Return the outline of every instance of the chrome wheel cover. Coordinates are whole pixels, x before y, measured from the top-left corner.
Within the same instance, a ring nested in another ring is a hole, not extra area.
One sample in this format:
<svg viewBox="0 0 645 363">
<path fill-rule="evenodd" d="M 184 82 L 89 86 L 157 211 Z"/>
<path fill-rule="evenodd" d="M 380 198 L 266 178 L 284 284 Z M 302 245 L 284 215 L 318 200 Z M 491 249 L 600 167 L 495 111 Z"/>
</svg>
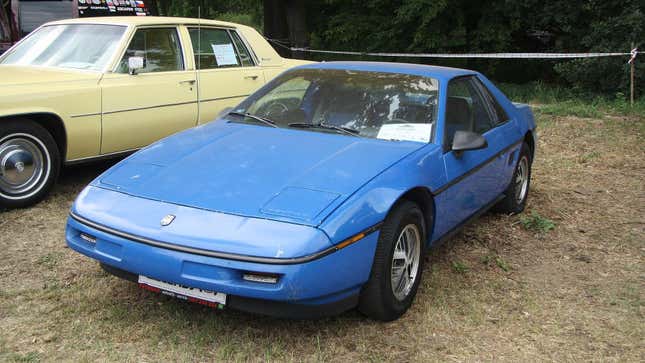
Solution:
<svg viewBox="0 0 645 363">
<path fill-rule="evenodd" d="M 529 163 L 527 157 L 523 156 L 520 160 L 517 169 L 515 180 L 515 193 L 516 203 L 521 204 L 524 200 L 528 192 L 529 174 Z"/>
<path fill-rule="evenodd" d="M 413 287 L 418 275 L 421 247 L 421 235 L 416 225 L 412 224 L 408 224 L 402 230 L 397 240 L 393 254 L 391 265 L 391 286 L 393 294 L 397 300 L 402 301 L 408 296 Z"/>
<path fill-rule="evenodd" d="M 50 171 L 50 164 L 49 155 L 45 152 L 46 148 L 41 141 L 31 135 L 19 133 L 9 135 L 0 140 L 0 195 L 9 199 L 20 199 L 27 198 L 37 193 L 45 183 L 46 177 Z"/>
</svg>

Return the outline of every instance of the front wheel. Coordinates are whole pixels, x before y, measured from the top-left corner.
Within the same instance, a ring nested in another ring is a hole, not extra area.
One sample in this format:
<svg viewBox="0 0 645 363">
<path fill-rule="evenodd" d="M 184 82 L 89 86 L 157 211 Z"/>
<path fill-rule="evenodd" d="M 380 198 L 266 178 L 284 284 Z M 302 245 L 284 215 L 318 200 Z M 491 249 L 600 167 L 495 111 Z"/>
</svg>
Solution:
<svg viewBox="0 0 645 363">
<path fill-rule="evenodd" d="M 405 313 L 411 305 L 416 294 L 421 278 L 425 251 L 426 231 L 423 213 L 415 203 L 405 201 L 396 205 L 386 219 L 381 229 L 371 272 L 369 280 L 362 289 L 359 301 L 359 310 L 366 315 L 376 320 L 387 321 L 395 320 Z"/>
<path fill-rule="evenodd" d="M 31 120 L 13 120 L 0 122 L 0 207 L 11 208 L 18 208 L 30 206 L 41 200 L 49 191 L 57 178 L 60 167 L 60 157 L 58 148 L 53 138 L 46 129 Z"/>
</svg>

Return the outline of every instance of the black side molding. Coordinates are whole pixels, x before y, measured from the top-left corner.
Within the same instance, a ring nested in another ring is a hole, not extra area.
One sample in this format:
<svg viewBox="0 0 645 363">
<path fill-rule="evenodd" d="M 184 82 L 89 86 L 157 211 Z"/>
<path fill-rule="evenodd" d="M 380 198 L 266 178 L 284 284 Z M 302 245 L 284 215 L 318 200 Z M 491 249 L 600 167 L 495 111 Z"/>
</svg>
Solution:
<svg viewBox="0 0 645 363">
<path fill-rule="evenodd" d="M 435 196 L 443 192 L 454 185 L 476 172 L 488 164 L 492 162 L 498 157 L 502 154 L 516 147 L 522 143 L 523 139 L 514 143 L 495 154 L 482 163 L 472 169 L 449 182 L 433 192 L 434 197 Z"/>
</svg>

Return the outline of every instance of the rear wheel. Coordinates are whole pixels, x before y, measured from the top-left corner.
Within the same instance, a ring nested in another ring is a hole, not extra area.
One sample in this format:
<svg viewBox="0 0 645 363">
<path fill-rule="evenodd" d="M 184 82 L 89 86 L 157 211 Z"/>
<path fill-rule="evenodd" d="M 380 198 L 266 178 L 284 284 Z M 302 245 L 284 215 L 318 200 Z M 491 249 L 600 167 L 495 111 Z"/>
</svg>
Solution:
<svg viewBox="0 0 645 363">
<path fill-rule="evenodd" d="M 57 178 L 60 168 L 60 156 L 58 148 L 53 138 L 46 129 L 31 120 L 14 120 L 0 123 L 0 207 L 15 208 L 26 207 L 34 204 L 41 200 L 49 191 Z"/>
<path fill-rule="evenodd" d="M 423 213 L 415 203 L 405 201 L 396 205 L 386 219 L 381 229 L 370 277 L 362 291 L 359 302 L 359 310 L 366 315 L 374 319 L 385 321 L 390 321 L 398 318 L 406 312 L 413 302 L 421 279 L 425 250 L 425 236 L 426 232 Z"/>
<path fill-rule="evenodd" d="M 505 197 L 495 206 L 495 210 L 502 213 L 514 214 L 521 213 L 525 207 L 529 191 L 531 175 L 531 167 L 532 163 L 530 149 L 526 143 L 523 143 L 520 153 L 519 159 L 510 184 L 505 192 Z"/>
</svg>

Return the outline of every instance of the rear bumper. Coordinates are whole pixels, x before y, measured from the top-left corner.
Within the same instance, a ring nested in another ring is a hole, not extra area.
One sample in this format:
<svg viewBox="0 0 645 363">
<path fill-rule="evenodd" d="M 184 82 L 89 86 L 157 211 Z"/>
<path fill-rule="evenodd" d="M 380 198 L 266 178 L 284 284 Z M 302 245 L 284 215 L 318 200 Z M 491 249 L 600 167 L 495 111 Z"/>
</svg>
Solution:
<svg viewBox="0 0 645 363">
<path fill-rule="evenodd" d="M 71 248 L 104 264 L 116 275 L 130 279 L 142 275 L 164 281 L 227 294 L 227 306 L 241 310 L 281 317 L 302 318 L 337 314 L 356 305 L 361 286 L 368 280 L 378 237 L 378 231 L 368 235 L 358 242 L 338 251 L 304 263 L 290 264 L 266 264 L 213 257 L 166 249 L 137 242 L 93 228 L 70 217 L 67 224 L 66 237 L 67 243 Z M 247 272 L 278 274 L 280 280 L 275 284 L 247 281 L 241 277 Z M 81 233 L 91 236 L 96 242 L 90 242 L 81 238 Z"/>
</svg>

